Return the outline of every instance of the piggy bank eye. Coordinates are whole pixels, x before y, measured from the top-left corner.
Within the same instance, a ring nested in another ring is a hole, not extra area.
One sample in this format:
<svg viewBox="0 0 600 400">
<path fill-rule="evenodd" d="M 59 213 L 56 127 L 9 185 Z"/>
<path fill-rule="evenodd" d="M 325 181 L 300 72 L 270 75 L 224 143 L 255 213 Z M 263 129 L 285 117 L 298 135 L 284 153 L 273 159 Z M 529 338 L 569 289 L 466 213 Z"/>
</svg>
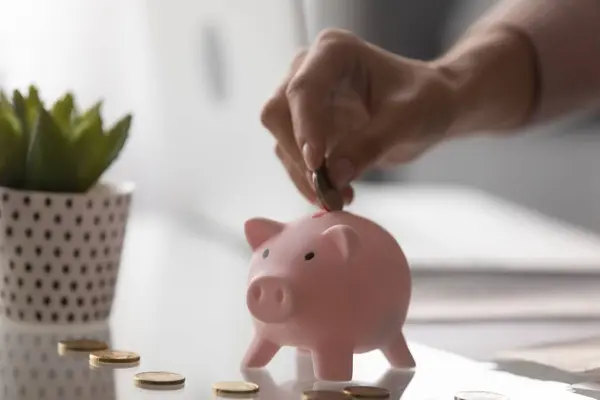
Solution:
<svg viewBox="0 0 600 400">
<path fill-rule="evenodd" d="M 265 249 L 262 254 L 262 258 L 265 259 L 268 257 L 269 253 L 269 249 Z"/>
<path fill-rule="evenodd" d="M 305 260 L 308 261 L 314 258 L 315 254 L 314 252 L 308 252 L 310 253 L 306 253 L 304 257 Z"/>
</svg>

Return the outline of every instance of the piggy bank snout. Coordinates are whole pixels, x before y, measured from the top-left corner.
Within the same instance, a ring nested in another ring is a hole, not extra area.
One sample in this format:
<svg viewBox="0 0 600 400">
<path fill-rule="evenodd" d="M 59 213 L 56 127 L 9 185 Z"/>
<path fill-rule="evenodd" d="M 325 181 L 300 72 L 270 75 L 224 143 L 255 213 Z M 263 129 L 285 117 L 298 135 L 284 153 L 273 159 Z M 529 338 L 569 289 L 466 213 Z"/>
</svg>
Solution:
<svg viewBox="0 0 600 400">
<path fill-rule="evenodd" d="M 247 296 L 247 306 L 252 315 L 257 319 L 265 323 L 280 323 L 284 322 L 291 317 L 294 311 L 294 302 L 293 293 L 290 285 L 286 279 L 280 277 L 268 276 L 262 276 L 253 279 L 248 287 Z"/>
</svg>

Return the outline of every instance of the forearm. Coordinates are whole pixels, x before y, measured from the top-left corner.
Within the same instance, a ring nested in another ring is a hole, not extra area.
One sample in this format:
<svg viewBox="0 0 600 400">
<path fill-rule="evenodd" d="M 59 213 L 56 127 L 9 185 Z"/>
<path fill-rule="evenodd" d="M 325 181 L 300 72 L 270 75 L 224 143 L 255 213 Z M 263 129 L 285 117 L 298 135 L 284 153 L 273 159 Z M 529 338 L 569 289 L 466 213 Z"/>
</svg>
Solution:
<svg viewBox="0 0 600 400">
<path fill-rule="evenodd" d="M 600 0 L 504 0 L 481 18 L 452 49 L 437 62 L 457 90 L 457 118 L 450 134 L 466 134 L 477 131 L 504 131 L 516 129 L 535 122 L 545 122 L 575 110 L 598 105 L 600 96 Z"/>
<path fill-rule="evenodd" d="M 480 30 L 471 32 L 463 38 L 445 55 L 434 63 L 445 77 L 456 95 L 455 119 L 448 136 L 466 135 L 482 131 L 502 131 L 514 129 L 522 125 L 528 118 L 535 106 L 539 87 L 539 71 L 534 50 L 526 38 L 513 30 L 496 27 L 490 29 Z"/>
</svg>

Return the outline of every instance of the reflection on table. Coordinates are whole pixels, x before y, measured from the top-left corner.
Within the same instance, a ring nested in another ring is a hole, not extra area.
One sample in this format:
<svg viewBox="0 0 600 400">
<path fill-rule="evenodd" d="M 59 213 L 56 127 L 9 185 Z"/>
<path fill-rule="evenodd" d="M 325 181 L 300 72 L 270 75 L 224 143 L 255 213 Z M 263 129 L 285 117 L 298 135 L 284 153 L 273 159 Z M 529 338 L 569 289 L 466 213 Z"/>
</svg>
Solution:
<svg viewBox="0 0 600 400">
<path fill-rule="evenodd" d="M 76 327 L 46 327 L 42 329 L 37 326 L 19 325 L 3 319 L 0 325 L 0 386 L 3 400 L 75 399 L 108 400 L 115 399 L 115 384 L 113 371 L 106 369 L 93 370 L 89 367 L 88 358 L 73 354 L 60 355 L 57 350 L 58 341 L 66 339 L 89 338 L 105 341 L 110 347 L 111 339 L 110 330 L 108 324 L 98 324 Z"/>
<path fill-rule="evenodd" d="M 290 380 L 280 383 L 276 382 L 270 372 L 266 369 L 252 369 L 242 370 L 242 374 L 245 380 L 253 382 L 260 386 L 260 394 L 255 398 L 264 399 L 293 400 L 300 399 L 304 391 L 311 390 L 342 390 L 345 386 L 354 385 L 365 385 L 381 387 L 390 391 L 390 400 L 397 400 L 401 398 L 412 378 L 414 374 L 412 370 L 401 370 L 389 369 L 375 382 L 363 382 L 359 381 L 335 383 L 318 381 L 315 377 L 313 366 L 312 359 L 309 353 L 302 351 L 296 351 L 295 358 L 296 374 L 295 379 Z"/>
</svg>

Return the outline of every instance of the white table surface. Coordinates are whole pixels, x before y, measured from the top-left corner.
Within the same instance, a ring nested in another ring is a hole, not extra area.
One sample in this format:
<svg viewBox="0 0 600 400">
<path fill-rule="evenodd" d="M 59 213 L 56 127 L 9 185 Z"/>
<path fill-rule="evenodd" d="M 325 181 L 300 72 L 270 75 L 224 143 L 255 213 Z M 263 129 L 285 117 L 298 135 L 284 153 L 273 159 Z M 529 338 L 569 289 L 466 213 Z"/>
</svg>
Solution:
<svg viewBox="0 0 600 400">
<path fill-rule="evenodd" d="M 394 185 L 377 185 L 361 184 L 356 187 L 356 201 L 347 209 L 367 216 L 391 231 L 404 249 L 415 271 L 436 271 L 495 272 L 523 274 L 558 273 L 600 274 L 600 235 L 555 219 L 478 189 L 459 185 L 404 184 Z"/>
<path fill-rule="evenodd" d="M 85 327 L 59 328 L 34 327 L 2 322 L 0 328 L 4 344 L 0 354 L 1 380 L 8 399 L 37 398 L 41 387 L 47 395 L 61 393 L 61 398 L 78 398 L 76 394 L 90 391 L 90 385 L 97 385 L 97 399 L 210 399 L 212 382 L 244 378 L 238 366 L 252 335 L 252 326 L 245 305 L 245 288 L 247 261 L 243 256 L 218 243 L 202 239 L 193 232 L 165 218 L 138 214 L 133 217 L 128 236 L 115 306 L 109 325 L 90 325 Z M 420 344 L 409 335 L 410 345 L 417 362 L 416 372 L 405 389 L 409 377 L 406 373 L 389 371 L 388 364 L 378 351 L 355 357 L 355 381 L 387 386 L 393 391 L 395 399 L 451 399 L 456 390 L 499 390 L 514 399 L 569 399 L 584 398 L 568 391 L 568 383 L 547 381 L 516 376 L 508 373 L 495 371 L 492 364 L 478 362 Z M 263 386 L 259 399 L 299 399 L 301 391 L 308 388 L 339 387 L 338 383 L 314 382 L 310 368 L 310 360 L 298 358 L 293 349 L 281 350 L 267 369 L 245 376 Z M 56 355 L 56 341 L 64 336 L 86 334 L 108 339 L 113 348 L 140 352 L 142 360 L 138 368 L 102 372 L 90 371 L 85 360 L 68 361 Z M 133 375 L 139 371 L 159 369 L 183 373 L 187 379 L 186 388 L 175 392 L 151 392 L 133 386 Z M 33 369 L 38 371 L 37 380 L 30 377 Z M 18 394 L 24 385 L 26 395 Z"/>
</svg>

